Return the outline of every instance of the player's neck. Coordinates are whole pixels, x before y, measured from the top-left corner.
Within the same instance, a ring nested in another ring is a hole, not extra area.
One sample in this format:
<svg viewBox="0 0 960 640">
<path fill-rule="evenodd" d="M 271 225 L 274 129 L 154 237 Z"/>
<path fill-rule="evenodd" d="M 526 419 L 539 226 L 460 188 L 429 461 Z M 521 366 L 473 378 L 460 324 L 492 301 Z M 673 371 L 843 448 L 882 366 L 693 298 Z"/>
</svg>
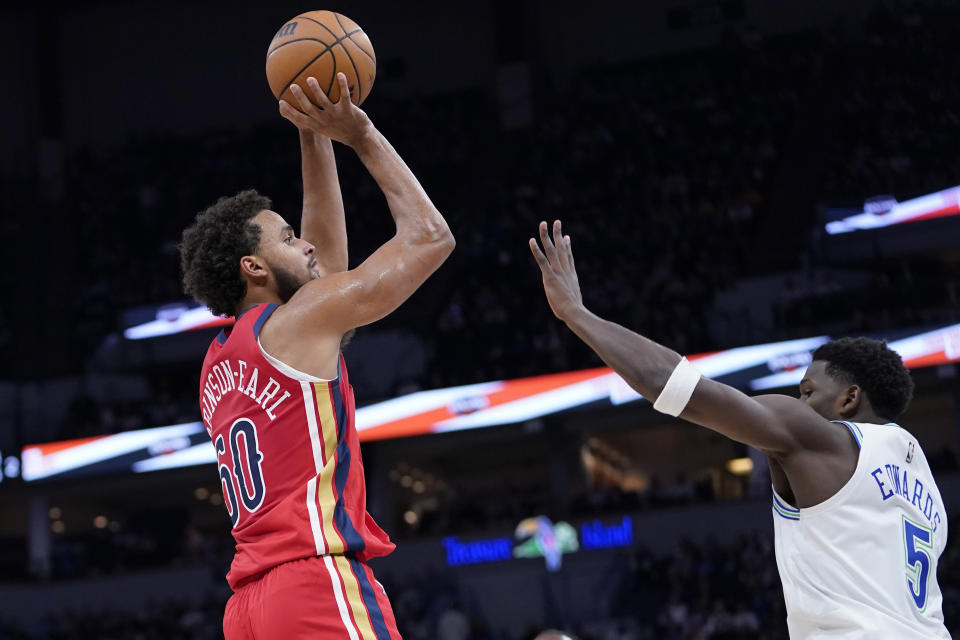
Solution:
<svg viewBox="0 0 960 640">
<path fill-rule="evenodd" d="M 864 410 L 866 411 L 861 411 L 850 417 L 843 419 L 860 423 L 885 424 L 891 421 L 878 415 L 873 410 Z"/>
<path fill-rule="evenodd" d="M 237 311 L 237 317 L 252 308 L 260 304 L 269 303 L 281 304 L 284 302 L 275 294 L 271 294 L 266 292 L 258 291 L 256 293 L 248 294 L 238 306 Z"/>
</svg>

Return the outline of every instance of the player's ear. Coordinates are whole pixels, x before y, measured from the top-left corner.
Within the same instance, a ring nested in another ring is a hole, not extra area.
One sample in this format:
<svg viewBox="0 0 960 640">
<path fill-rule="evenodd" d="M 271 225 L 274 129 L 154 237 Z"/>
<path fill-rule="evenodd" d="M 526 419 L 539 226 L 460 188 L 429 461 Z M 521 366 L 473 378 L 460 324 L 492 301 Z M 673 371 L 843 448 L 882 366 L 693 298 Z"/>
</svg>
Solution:
<svg viewBox="0 0 960 640">
<path fill-rule="evenodd" d="M 861 388 L 855 384 L 848 387 L 837 397 L 836 404 L 837 413 L 843 418 L 847 418 L 856 414 L 863 400 L 863 393 Z"/>
<path fill-rule="evenodd" d="M 254 255 L 247 255 L 240 258 L 240 266 L 241 276 L 246 280 L 252 281 L 254 284 L 261 285 L 265 283 L 269 276 L 269 270 L 265 261 L 260 256 Z"/>
</svg>

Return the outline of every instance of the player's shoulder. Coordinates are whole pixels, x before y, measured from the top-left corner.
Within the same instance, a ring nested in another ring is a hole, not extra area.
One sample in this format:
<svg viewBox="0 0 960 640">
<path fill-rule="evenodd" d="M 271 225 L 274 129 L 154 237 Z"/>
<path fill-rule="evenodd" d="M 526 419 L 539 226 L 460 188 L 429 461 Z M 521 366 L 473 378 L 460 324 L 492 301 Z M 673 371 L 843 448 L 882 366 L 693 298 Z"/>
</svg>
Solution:
<svg viewBox="0 0 960 640">
<path fill-rule="evenodd" d="M 247 342 L 256 340 L 262 327 L 278 305 L 269 303 L 260 303 L 245 310 L 236 318 L 233 326 L 223 329 L 212 339 L 205 356 L 203 365 L 204 369 L 213 364 L 222 354 L 225 349 L 236 350 L 245 348 Z"/>
<path fill-rule="evenodd" d="M 216 335 L 209 345 L 204 358 L 203 364 L 203 368 L 207 368 L 219 355 L 228 340 L 229 330 L 223 329 Z"/>
<path fill-rule="evenodd" d="M 782 394 L 765 394 L 753 397 L 756 401 L 765 407 L 768 419 L 776 422 L 784 431 L 789 433 L 793 444 L 791 452 L 795 453 L 804 452 L 819 453 L 830 452 L 841 453 L 847 457 L 855 452 L 851 447 L 851 441 L 846 429 L 825 417 L 806 402 L 798 398 Z"/>
<path fill-rule="evenodd" d="M 865 436 L 874 439 L 881 439 L 889 441 L 911 441 L 916 442 L 916 438 L 909 430 L 895 422 L 880 423 L 876 422 L 838 421 L 849 425 Z"/>
<path fill-rule="evenodd" d="M 354 318 L 358 310 L 371 305 L 373 300 L 381 296 L 374 295 L 379 291 L 383 291 L 381 280 L 370 273 L 363 277 L 364 264 L 355 269 L 327 274 L 309 281 L 299 288 L 276 312 L 277 321 L 282 317 L 285 329 L 316 336 L 338 333 L 338 338 L 347 330 L 357 327 Z"/>
<path fill-rule="evenodd" d="M 918 438 L 911 432 L 897 423 L 858 423 L 850 423 L 861 433 L 865 449 L 874 452 L 875 456 L 897 459 L 908 465 L 912 464 L 919 469 L 925 468 L 929 469 L 929 462 Z"/>
<path fill-rule="evenodd" d="M 763 394 L 754 396 L 754 400 L 763 406 L 771 413 L 792 426 L 808 427 L 814 425 L 823 428 L 830 427 L 830 421 L 817 412 L 807 403 L 793 396 L 782 394 Z"/>
<path fill-rule="evenodd" d="M 275 303 L 260 303 L 241 314 L 234 329 L 241 332 L 246 335 L 251 334 L 257 340 L 265 324 L 277 311 L 286 305 Z"/>
<path fill-rule="evenodd" d="M 243 341 L 251 337 L 257 340 L 264 325 L 273 315 L 275 311 L 285 305 L 264 302 L 253 306 L 245 310 L 237 316 L 233 326 L 220 332 L 211 343 L 209 351 L 214 351 L 224 348 L 229 344 L 235 344 L 238 340 Z"/>
<path fill-rule="evenodd" d="M 332 274 L 308 282 L 303 286 L 285 303 L 268 305 L 251 312 L 257 314 L 257 319 L 251 325 L 254 335 L 264 341 L 265 346 L 267 342 L 287 344 L 291 341 L 336 339 L 338 342 L 344 331 L 338 328 L 341 324 L 337 321 L 338 303 L 332 301 L 332 297 L 322 292 L 321 287 L 327 287 L 337 274 Z"/>
</svg>

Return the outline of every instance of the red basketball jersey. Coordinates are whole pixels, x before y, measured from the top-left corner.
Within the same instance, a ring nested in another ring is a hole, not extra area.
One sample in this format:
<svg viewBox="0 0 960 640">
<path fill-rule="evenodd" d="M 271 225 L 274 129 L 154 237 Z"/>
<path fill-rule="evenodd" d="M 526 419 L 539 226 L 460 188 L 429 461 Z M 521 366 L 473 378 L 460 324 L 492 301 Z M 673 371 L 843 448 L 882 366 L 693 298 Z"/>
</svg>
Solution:
<svg viewBox="0 0 960 640">
<path fill-rule="evenodd" d="M 279 564 L 303 557 L 346 554 L 361 561 L 390 553 L 395 546 L 366 510 L 364 473 L 355 423 L 354 398 L 342 354 L 339 359 L 337 380 L 326 382 L 311 382 L 286 375 L 271 364 L 259 347 L 259 331 L 278 305 L 262 303 L 242 314 L 231 329 L 221 332 L 211 344 L 204 361 L 200 381 L 200 403 L 203 420 L 216 449 L 224 500 L 232 525 L 237 550 L 226 580 L 233 589 Z"/>
</svg>

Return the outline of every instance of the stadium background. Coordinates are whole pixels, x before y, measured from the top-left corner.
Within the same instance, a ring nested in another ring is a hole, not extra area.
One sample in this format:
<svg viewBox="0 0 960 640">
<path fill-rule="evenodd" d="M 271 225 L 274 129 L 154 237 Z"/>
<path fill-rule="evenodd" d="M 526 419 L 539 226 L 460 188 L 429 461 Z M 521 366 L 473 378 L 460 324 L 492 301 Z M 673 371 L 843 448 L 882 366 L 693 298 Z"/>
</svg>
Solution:
<svg viewBox="0 0 960 640">
<path fill-rule="evenodd" d="M 420 178 L 458 236 L 458 251 L 431 281 L 393 317 L 360 332 L 346 353 L 361 407 L 424 390 L 588 369 L 601 364 L 548 313 L 525 241 L 538 220 L 561 216 L 575 241 L 587 306 L 688 354 L 811 337 L 867 333 L 894 339 L 942 328 L 943 358 L 914 370 L 918 397 L 902 423 L 917 435 L 932 463 L 949 510 L 959 508 L 957 347 L 959 222 L 953 217 L 837 236 L 823 232 L 826 221 L 874 203 L 914 198 L 959 184 L 960 75 L 954 27 L 960 12 L 953 2 L 665 0 L 646 2 L 427 2 L 332 5 L 365 27 L 379 55 L 378 80 L 366 109 Z M 263 54 L 274 29 L 307 6 L 293 4 L 61 2 L 0 8 L 0 65 L 5 81 L 0 152 L 4 302 L 0 306 L 0 638 L 216 638 L 227 591 L 222 579 L 231 551 L 229 527 L 212 464 L 142 474 L 119 470 L 72 478 L 23 481 L 21 451 L 25 445 L 115 434 L 197 421 L 196 376 L 211 329 L 131 341 L 123 331 L 161 313 L 174 318 L 184 310 L 174 244 L 196 211 L 219 196 L 255 185 L 290 219 L 299 211 L 299 157 L 294 129 L 279 117 L 263 76 Z M 546 626 L 566 627 L 586 638 L 785 638 L 783 603 L 773 558 L 767 477 L 752 452 L 711 433 L 655 414 L 645 402 L 593 401 L 486 428 L 370 441 L 363 445 L 372 512 L 399 544 L 395 555 L 376 562 L 406 638 L 523 638 Z M 338 153 L 354 264 L 390 235 L 393 226 L 375 186 L 348 151 Z M 542 558 L 517 558 L 517 524 L 539 514 L 579 541 L 554 572 Z M 939 568 L 948 627 L 960 625 L 960 551 L 950 543 Z M 764 377 L 803 368 L 804 349 L 790 349 L 762 363 Z M 448 403 L 457 416 L 482 412 L 489 399 L 471 391 Z M 184 445 L 168 437 L 150 455 L 168 456 Z"/>
</svg>

